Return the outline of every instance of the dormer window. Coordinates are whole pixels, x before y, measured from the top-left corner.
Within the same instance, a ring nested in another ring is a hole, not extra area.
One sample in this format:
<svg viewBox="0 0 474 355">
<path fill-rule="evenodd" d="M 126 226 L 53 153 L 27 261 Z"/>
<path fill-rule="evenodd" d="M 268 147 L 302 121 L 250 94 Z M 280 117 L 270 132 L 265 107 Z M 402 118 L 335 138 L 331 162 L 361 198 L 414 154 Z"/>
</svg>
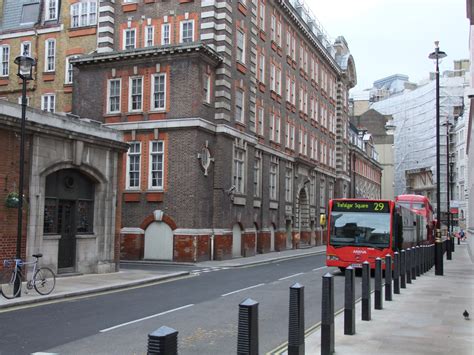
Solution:
<svg viewBox="0 0 474 355">
<path fill-rule="evenodd" d="M 58 17 L 58 0 L 46 0 L 45 3 L 45 21 L 56 20 Z"/>
</svg>

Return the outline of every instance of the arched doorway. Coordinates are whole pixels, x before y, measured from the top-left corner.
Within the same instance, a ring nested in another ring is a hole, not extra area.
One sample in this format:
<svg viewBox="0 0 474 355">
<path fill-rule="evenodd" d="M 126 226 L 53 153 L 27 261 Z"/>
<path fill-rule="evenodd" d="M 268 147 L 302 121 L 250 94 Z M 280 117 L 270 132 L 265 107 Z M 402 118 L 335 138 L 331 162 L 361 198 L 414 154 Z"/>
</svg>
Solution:
<svg viewBox="0 0 474 355">
<path fill-rule="evenodd" d="M 233 238 L 232 243 L 232 257 L 238 257 L 242 256 L 242 252 L 241 239 L 242 231 L 240 225 L 236 223 L 233 227 L 232 230 L 232 234 Z"/>
<path fill-rule="evenodd" d="M 299 233 L 306 232 L 310 230 L 310 214 L 309 201 L 306 190 L 305 188 L 302 188 L 298 194 L 298 198 L 296 204 L 296 219 L 295 228 Z M 303 244 L 307 244 L 308 240 L 301 239 L 300 245 Z"/>
<path fill-rule="evenodd" d="M 44 218 L 43 231 L 44 235 L 59 235 L 58 252 L 58 273 L 64 273 L 75 271 L 76 261 L 76 234 L 93 234 L 95 182 L 78 170 L 72 169 L 63 169 L 46 176 L 45 201 Z"/>
<path fill-rule="evenodd" d="M 165 223 L 160 221 L 156 221 L 149 224 L 145 231 L 144 254 L 144 259 L 157 260 L 164 260 L 173 261 L 173 253 L 174 243 L 173 232 L 171 228 Z"/>
</svg>

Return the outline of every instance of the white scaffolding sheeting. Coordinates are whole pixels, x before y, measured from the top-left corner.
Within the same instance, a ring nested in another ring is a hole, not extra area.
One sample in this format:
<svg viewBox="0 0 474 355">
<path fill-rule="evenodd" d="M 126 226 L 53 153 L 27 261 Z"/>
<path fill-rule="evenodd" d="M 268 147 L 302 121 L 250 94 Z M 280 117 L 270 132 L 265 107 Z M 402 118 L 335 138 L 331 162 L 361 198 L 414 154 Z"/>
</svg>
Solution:
<svg viewBox="0 0 474 355">
<path fill-rule="evenodd" d="M 374 109 L 385 115 L 392 115 L 395 127 L 394 138 L 394 167 L 395 195 L 406 193 L 407 181 L 404 173 L 418 169 L 431 170 L 433 177 L 433 187 L 437 183 L 436 177 L 436 81 L 432 81 L 412 91 L 405 91 L 398 95 L 371 104 L 370 108 Z M 465 82 L 464 77 L 442 77 L 440 81 L 440 124 L 445 123 L 448 118 L 453 121 L 454 108 L 463 105 L 463 95 Z M 440 126 L 440 171 L 441 209 L 446 211 L 447 173 L 446 166 L 447 162 L 446 149 L 446 126 Z M 436 201 L 434 194 L 432 201 L 434 205 Z"/>
</svg>

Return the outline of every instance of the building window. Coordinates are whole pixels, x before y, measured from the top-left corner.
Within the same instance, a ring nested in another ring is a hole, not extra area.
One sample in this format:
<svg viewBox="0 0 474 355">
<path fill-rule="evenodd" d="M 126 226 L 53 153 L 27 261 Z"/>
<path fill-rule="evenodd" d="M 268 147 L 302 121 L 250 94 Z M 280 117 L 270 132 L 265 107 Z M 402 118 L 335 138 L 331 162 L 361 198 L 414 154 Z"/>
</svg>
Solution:
<svg viewBox="0 0 474 355">
<path fill-rule="evenodd" d="M 164 185 L 164 142 L 162 141 L 150 141 L 149 176 L 149 189 L 163 189 Z"/>
<path fill-rule="evenodd" d="M 274 63 L 272 62 L 271 61 L 270 68 L 270 89 L 275 92 L 276 92 L 276 67 Z"/>
<path fill-rule="evenodd" d="M 27 41 L 26 42 L 22 42 L 21 45 L 20 51 L 20 55 L 29 56 L 31 57 L 31 42 Z"/>
<path fill-rule="evenodd" d="M 145 37 L 144 44 L 145 42 L 145 47 L 149 47 L 154 46 L 154 26 L 146 26 L 145 31 Z"/>
<path fill-rule="evenodd" d="M 48 72 L 54 72 L 55 70 L 55 48 L 56 43 L 55 39 L 49 39 L 45 41 L 45 71 Z"/>
<path fill-rule="evenodd" d="M 97 21 L 97 2 L 93 1 L 89 1 L 87 2 L 79 2 L 71 5 L 71 27 L 73 28 L 96 25 Z"/>
<path fill-rule="evenodd" d="M 271 158 L 269 174 L 269 196 L 271 200 L 277 200 L 278 196 L 278 166 L 279 168 L 278 158 L 272 156 Z"/>
<path fill-rule="evenodd" d="M 56 0 L 46 0 L 45 3 L 45 19 L 46 21 L 53 20 L 57 19 L 58 7 L 58 1 Z"/>
<path fill-rule="evenodd" d="M 310 177 L 310 205 L 315 205 L 315 201 L 316 185 L 316 177 L 313 172 Z"/>
<path fill-rule="evenodd" d="M 194 20 L 188 20 L 186 21 L 182 21 L 181 24 L 181 32 L 180 36 L 181 38 L 180 42 L 183 43 L 187 43 L 195 41 L 193 36 L 194 30 Z"/>
<path fill-rule="evenodd" d="M 4 45 L 0 46 L 1 57 L 0 68 L 0 75 L 3 76 L 8 76 L 9 74 L 9 67 L 10 51 L 10 47 L 7 45 Z"/>
<path fill-rule="evenodd" d="M 72 56 L 70 57 L 66 57 L 65 70 L 65 84 L 72 84 L 73 80 L 73 66 L 70 62 L 71 59 L 77 58 L 77 56 Z"/>
<path fill-rule="evenodd" d="M 121 79 L 110 79 L 108 85 L 108 113 L 115 113 L 120 112 L 120 108 L 121 86 Z"/>
<path fill-rule="evenodd" d="M 30 106 L 30 97 L 26 96 L 26 106 Z M 20 104 L 21 106 L 22 102 L 22 97 L 24 96 L 19 96 L 18 99 L 18 104 Z"/>
<path fill-rule="evenodd" d="M 240 63 L 245 63 L 245 34 L 243 31 L 239 30 L 237 32 L 237 41 L 236 52 L 237 50 L 236 57 L 237 61 L 242 62 Z"/>
<path fill-rule="evenodd" d="M 280 144 L 280 134 L 281 118 L 273 112 L 270 117 L 270 139 L 275 142 Z"/>
<path fill-rule="evenodd" d="M 142 77 L 132 77 L 134 78 L 130 78 L 129 89 L 129 111 L 141 111 L 142 109 L 142 105 L 143 99 L 142 101 L 143 91 L 143 81 Z"/>
<path fill-rule="evenodd" d="M 241 89 L 237 89 L 235 97 L 235 121 L 237 122 L 244 123 L 244 96 L 245 98 L 244 91 Z"/>
<path fill-rule="evenodd" d="M 275 92 L 279 95 L 281 96 L 281 69 L 277 67 L 276 70 L 276 75 Z"/>
<path fill-rule="evenodd" d="M 170 43 L 170 24 L 168 23 L 164 23 L 163 25 L 162 23 L 161 40 L 161 44 L 164 45 L 169 45 Z"/>
<path fill-rule="evenodd" d="M 207 74 L 204 74 L 203 83 L 203 92 L 204 102 L 210 104 L 211 102 L 211 75 Z"/>
<path fill-rule="evenodd" d="M 259 3 L 259 25 L 261 30 L 264 31 L 265 31 L 265 4 L 263 0 L 260 0 Z"/>
<path fill-rule="evenodd" d="M 292 163 L 288 163 L 286 168 L 285 175 L 285 201 L 288 202 L 292 202 L 293 190 L 293 168 L 291 164 Z"/>
<path fill-rule="evenodd" d="M 261 152 L 260 155 L 258 151 L 257 151 L 255 156 L 254 163 L 254 197 L 256 198 L 260 198 L 261 196 L 261 181 L 262 175 L 261 171 L 262 169 L 262 165 Z"/>
<path fill-rule="evenodd" d="M 140 186 L 140 177 L 141 155 L 141 142 L 130 142 L 130 147 L 127 156 L 127 174 L 126 189 L 138 189 Z"/>
<path fill-rule="evenodd" d="M 263 52 L 260 52 L 259 56 L 258 69 L 258 78 L 261 83 L 265 83 L 265 56 Z"/>
<path fill-rule="evenodd" d="M 245 150 L 242 149 L 235 146 L 234 151 L 233 177 L 233 184 L 235 187 L 235 194 L 244 194 L 245 190 L 244 180 L 245 174 Z"/>
<path fill-rule="evenodd" d="M 262 106 L 258 106 L 257 111 L 257 128 L 256 130 L 257 134 L 264 136 L 264 107 Z"/>
<path fill-rule="evenodd" d="M 276 19 L 275 15 L 272 14 L 271 17 L 271 40 L 276 43 Z"/>
<path fill-rule="evenodd" d="M 44 111 L 49 112 L 55 112 L 55 95 L 53 94 L 44 94 L 46 95 L 42 95 L 41 105 L 41 109 Z"/>
<path fill-rule="evenodd" d="M 135 49 L 136 47 L 136 30 L 134 29 L 125 29 L 124 32 L 123 39 L 124 37 L 123 49 L 126 50 Z"/>
<path fill-rule="evenodd" d="M 153 75 L 153 81 L 152 86 L 153 90 L 152 93 L 153 97 L 152 98 L 152 110 L 166 110 L 166 73 L 160 73 L 160 74 Z"/>
</svg>

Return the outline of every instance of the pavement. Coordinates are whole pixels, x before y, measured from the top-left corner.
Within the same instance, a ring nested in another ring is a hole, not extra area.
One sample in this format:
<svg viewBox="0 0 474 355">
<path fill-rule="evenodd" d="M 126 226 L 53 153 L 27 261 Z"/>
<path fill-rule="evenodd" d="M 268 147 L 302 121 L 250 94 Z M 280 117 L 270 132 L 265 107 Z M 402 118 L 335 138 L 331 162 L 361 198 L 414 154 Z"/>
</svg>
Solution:
<svg viewBox="0 0 474 355">
<path fill-rule="evenodd" d="M 471 257 L 470 247 L 465 241 L 461 245 L 455 245 L 455 251 L 449 261 L 444 256 L 444 276 L 436 276 L 434 268 L 417 278 L 398 294 L 394 294 L 391 301 L 383 300 L 383 310 L 373 310 L 374 300 L 372 293 L 372 321 L 361 321 L 361 302 L 356 303 L 356 335 L 344 335 L 344 313 L 340 312 L 335 319 L 335 355 L 355 355 L 380 354 L 394 355 L 409 354 L 433 354 L 474 355 L 474 261 Z M 305 344 L 306 354 L 320 354 L 321 336 L 320 327 L 316 327 L 315 331 L 306 338 Z M 470 313 L 470 319 L 466 320 L 463 315 L 464 309 Z"/>
<path fill-rule="evenodd" d="M 474 355 L 474 261 L 470 247 L 466 241 L 456 246 L 451 262 L 444 258 L 444 276 L 435 276 L 433 268 L 408 284 L 406 289 L 401 289 L 401 294 L 393 295 L 393 301 L 383 301 L 383 310 L 372 309 L 372 321 L 361 321 L 361 304 L 359 300 L 356 305 L 356 335 L 344 335 L 344 319 L 343 312 L 338 312 L 335 319 L 335 354 L 340 355 L 395 354 L 439 354 Z M 173 272 L 150 270 L 149 271 L 126 269 L 110 274 L 92 274 L 57 278 L 56 287 L 52 294 L 47 296 L 40 296 L 33 290 L 19 298 L 8 300 L 0 296 L 0 312 L 5 311 L 14 306 L 27 306 L 31 304 L 69 297 L 90 295 L 96 293 L 146 285 L 189 275 L 193 272 L 192 267 L 189 271 Z M 325 253 L 325 246 L 261 254 L 255 256 L 222 261 L 208 261 L 185 265 L 193 266 L 197 269 L 216 268 L 235 268 Z M 306 354 L 320 354 L 321 335 L 320 328 L 317 324 L 306 335 L 305 346 Z M 471 315 L 471 319 L 465 320 L 462 314 L 466 309 Z M 285 353 L 284 343 L 275 353 Z M 149 263 L 152 261 L 144 261 L 138 263 Z"/>
</svg>

